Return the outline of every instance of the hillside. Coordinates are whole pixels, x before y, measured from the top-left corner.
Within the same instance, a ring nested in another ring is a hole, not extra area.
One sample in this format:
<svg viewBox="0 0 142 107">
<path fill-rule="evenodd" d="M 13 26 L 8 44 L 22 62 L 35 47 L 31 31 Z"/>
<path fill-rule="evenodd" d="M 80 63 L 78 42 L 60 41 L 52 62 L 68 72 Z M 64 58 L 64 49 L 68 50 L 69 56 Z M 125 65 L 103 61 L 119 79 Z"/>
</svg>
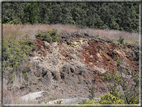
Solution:
<svg viewBox="0 0 142 107">
<path fill-rule="evenodd" d="M 49 30 L 45 31 L 39 31 L 34 35 L 33 39 L 24 39 L 18 42 L 19 50 L 21 50 L 21 53 L 14 52 L 14 50 L 18 52 L 18 50 L 14 46 L 18 45 L 13 45 L 13 51 L 10 51 L 10 43 L 6 42 L 7 35 L 4 39 L 4 44 L 7 43 L 7 49 L 14 54 L 20 55 L 18 62 L 22 62 L 20 64 L 11 62 L 11 63 L 5 62 L 8 58 L 5 53 L 4 65 L 5 64 L 4 79 L 3 78 L 4 86 L 4 104 L 19 103 L 29 103 L 48 104 L 47 102 L 59 99 L 74 99 L 77 104 L 79 102 L 75 99 L 83 99 L 88 100 L 92 95 L 92 99 L 97 99 L 100 95 L 104 95 L 112 91 L 108 88 L 114 86 L 119 86 L 121 89 L 120 93 L 124 95 L 127 94 L 127 103 L 131 100 L 131 96 L 137 95 L 136 86 L 138 89 L 138 80 L 139 68 L 139 48 L 138 44 L 125 44 L 117 43 L 112 40 L 107 38 L 103 38 L 85 33 L 77 32 L 72 32 L 62 31 L 59 33 L 55 30 Z M 34 98 L 29 102 L 26 101 L 27 97 L 23 96 L 34 92 L 39 92 L 36 99 Z M 138 103 L 138 98 L 136 97 L 137 101 L 130 101 L 133 103 Z M 26 59 L 25 61 L 20 61 L 22 57 Z M 94 89 L 94 97 L 91 90 Z M 126 85 L 127 87 L 131 87 L 131 89 L 124 87 Z M 18 40 L 14 39 L 12 40 L 17 40 L 13 44 L 17 42 Z M 24 49 L 26 50 L 26 54 L 24 53 Z M 14 36 L 10 36 L 11 39 Z M 129 91 L 132 94 L 128 94 Z M 3 51 L 6 53 L 8 51 Z M 9 60 L 15 61 L 13 59 Z M 25 40 L 26 42 L 22 42 Z M 9 63 L 9 67 L 7 66 Z"/>
</svg>

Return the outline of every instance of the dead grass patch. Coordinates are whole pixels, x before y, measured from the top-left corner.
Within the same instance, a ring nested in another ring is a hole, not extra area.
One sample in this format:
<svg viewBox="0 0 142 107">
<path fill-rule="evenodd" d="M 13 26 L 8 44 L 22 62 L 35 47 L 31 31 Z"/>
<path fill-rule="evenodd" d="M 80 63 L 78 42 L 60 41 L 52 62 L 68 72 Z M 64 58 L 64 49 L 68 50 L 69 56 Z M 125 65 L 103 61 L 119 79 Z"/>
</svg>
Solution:
<svg viewBox="0 0 142 107">
<path fill-rule="evenodd" d="M 80 28 L 76 26 L 72 25 L 55 24 L 50 25 L 46 24 L 38 25 L 27 25 L 29 24 L 23 25 L 5 25 L 4 23 L 3 28 L 3 37 L 5 38 L 10 35 L 14 35 L 19 39 L 21 39 L 26 36 L 24 35 L 28 36 L 29 39 L 35 39 L 35 35 L 39 30 L 42 31 L 48 30 L 51 29 L 57 29 L 58 34 L 59 33 L 64 32 L 72 33 L 70 32 L 86 33 L 93 36 L 98 36 L 102 38 L 109 38 L 109 39 L 117 41 L 121 35 L 123 36 L 125 40 L 124 42 L 127 42 L 131 44 L 137 43 L 137 42 L 139 39 L 139 34 L 137 33 L 131 33 L 123 31 L 111 30 L 94 29 L 88 28 Z"/>
</svg>

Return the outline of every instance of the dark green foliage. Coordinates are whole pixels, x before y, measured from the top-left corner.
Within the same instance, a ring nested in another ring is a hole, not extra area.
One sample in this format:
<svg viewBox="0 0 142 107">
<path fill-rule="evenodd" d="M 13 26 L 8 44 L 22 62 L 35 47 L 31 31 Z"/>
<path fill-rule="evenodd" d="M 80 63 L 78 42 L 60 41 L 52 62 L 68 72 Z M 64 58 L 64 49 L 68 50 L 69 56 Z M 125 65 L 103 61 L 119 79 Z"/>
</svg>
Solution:
<svg viewBox="0 0 142 107">
<path fill-rule="evenodd" d="M 59 34 L 58 35 L 57 30 L 53 29 L 54 30 L 40 31 L 36 34 L 36 38 L 39 38 L 44 41 L 51 42 L 59 42 L 61 38 Z"/>
<path fill-rule="evenodd" d="M 37 21 L 39 10 L 39 6 L 38 8 L 39 4 L 35 2 L 36 3 L 32 2 L 32 3 L 28 3 L 24 8 L 24 16 L 22 20 L 23 23 L 26 23 L 31 22 L 29 23 L 33 24 Z"/>
<path fill-rule="evenodd" d="M 2 5 L 2 23 L 19 24 L 23 23 L 24 24 L 30 23 L 31 24 L 55 24 L 59 23 L 64 24 L 72 24 L 76 25 L 80 27 L 87 27 L 101 29 L 106 29 L 123 30 L 131 32 L 138 32 L 139 30 L 139 7 L 138 3 L 127 3 L 129 2 L 121 3 L 102 3 L 90 2 L 92 3 L 86 2 L 80 3 L 74 2 L 70 3 L 64 2 L 40 2 L 22 3 L 9 3 L 3 2 Z"/>
<path fill-rule="evenodd" d="M 16 24 L 21 24 L 22 22 L 22 17 L 24 16 L 24 12 L 23 9 L 26 5 L 26 3 L 22 3 L 22 5 L 19 1 L 19 3 L 11 3 L 5 2 L 4 4 L 3 2 L 2 9 L 2 21 L 3 23 Z"/>
</svg>

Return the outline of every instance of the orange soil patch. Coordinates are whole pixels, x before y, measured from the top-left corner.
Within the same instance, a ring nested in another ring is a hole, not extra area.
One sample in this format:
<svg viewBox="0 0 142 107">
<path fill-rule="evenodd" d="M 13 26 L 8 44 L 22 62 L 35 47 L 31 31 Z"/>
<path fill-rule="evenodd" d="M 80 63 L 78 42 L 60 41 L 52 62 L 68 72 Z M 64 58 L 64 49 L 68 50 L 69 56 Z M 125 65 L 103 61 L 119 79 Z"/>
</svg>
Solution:
<svg viewBox="0 0 142 107">
<path fill-rule="evenodd" d="M 110 70 L 110 71 L 114 70 L 114 63 L 111 61 L 109 60 L 113 59 L 111 57 L 112 55 L 110 54 L 113 54 L 109 51 L 107 50 L 110 50 L 107 46 L 103 44 L 99 44 L 97 41 L 93 40 L 92 40 L 88 42 L 89 46 L 83 46 L 84 50 L 83 51 L 83 55 L 85 59 L 86 64 L 90 66 L 91 68 L 95 70 L 93 67 L 94 65 L 98 67 L 103 68 L 106 70 Z M 103 46 L 104 50 L 102 51 L 101 49 Z M 101 56 L 96 55 L 98 54 Z"/>
</svg>

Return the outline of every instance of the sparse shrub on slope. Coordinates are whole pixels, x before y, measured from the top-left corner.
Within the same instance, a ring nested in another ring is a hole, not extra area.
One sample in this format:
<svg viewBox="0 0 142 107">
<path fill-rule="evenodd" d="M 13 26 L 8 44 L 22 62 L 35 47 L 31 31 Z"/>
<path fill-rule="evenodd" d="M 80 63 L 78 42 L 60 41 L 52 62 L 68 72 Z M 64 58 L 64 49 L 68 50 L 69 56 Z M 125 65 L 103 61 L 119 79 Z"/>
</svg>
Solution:
<svg viewBox="0 0 142 107">
<path fill-rule="evenodd" d="M 96 90 L 94 89 L 96 88 L 92 87 L 89 89 L 91 93 L 89 96 L 89 99 L 92 100 L 93 100 L 93 99 L 95 96 L 94 91 Z"/>
<path fill-rule="evenodd" d="M 123 45 L 124 45 L 124 38 L 121 36 L 120 35 L 118 42 Z"/>
<path fill-rule="evenodd" d="M 36 38 L 39 38 L 44 41 L 51 42 L 59 42 L 61 38 L 59 34 L 58 35 L 57 30 L 53 29 L 54 30 L 40 31 L 36 34 Z"/>
</svg>

